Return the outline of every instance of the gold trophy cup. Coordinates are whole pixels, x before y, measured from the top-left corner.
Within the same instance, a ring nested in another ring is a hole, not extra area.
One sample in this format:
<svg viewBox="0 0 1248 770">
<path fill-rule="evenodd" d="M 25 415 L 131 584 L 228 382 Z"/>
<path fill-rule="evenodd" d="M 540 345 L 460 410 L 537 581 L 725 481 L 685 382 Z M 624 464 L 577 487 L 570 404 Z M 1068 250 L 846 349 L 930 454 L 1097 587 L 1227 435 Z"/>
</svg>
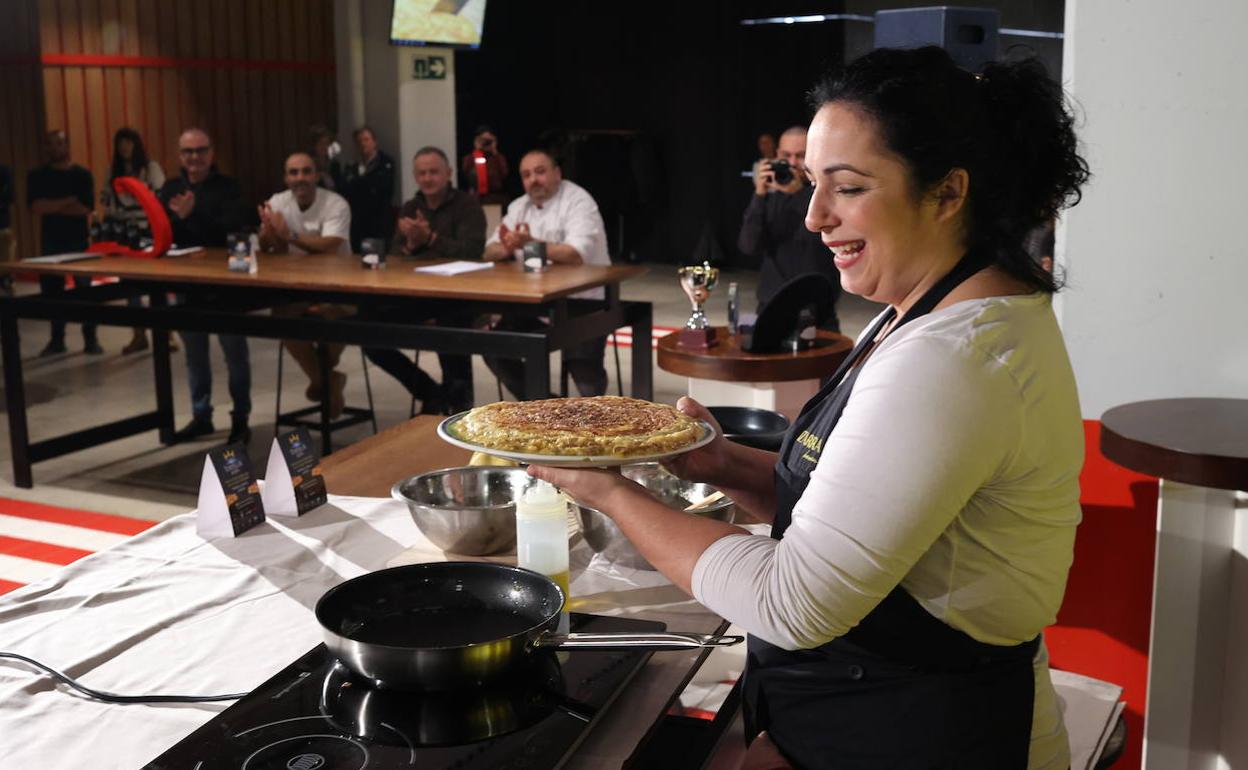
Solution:
<svg viewBox="0 0 1248 770">
<path fill-rule="evenodd" d="M 704 311 L 703 305 L 718 282 L 718 269 L 705 262 L 701 265 L 680 267 L 678 271 L 682 288 L 691 301 L 692 313 L 685 326 L 680 332 L 679 343 L 682 347 L 697 348 L 707 348 L 715 343 L 716 331 L 710 324 Z"/>
</svg>

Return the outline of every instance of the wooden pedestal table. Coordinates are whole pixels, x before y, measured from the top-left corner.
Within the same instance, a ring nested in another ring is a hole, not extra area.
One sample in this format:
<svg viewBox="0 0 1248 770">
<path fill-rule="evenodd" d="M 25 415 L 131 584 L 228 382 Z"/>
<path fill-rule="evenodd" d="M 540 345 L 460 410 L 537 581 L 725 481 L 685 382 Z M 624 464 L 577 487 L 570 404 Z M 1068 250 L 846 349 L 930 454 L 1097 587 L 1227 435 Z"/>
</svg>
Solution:
<svg viewBox="0 0 1248 770">
<path fill-rule="evenodd" d="M 741 337 L 728 334 L 726 328 L 717 328 L 717 344 L 705 349 L 686 348 L 679 345 L 679 331 L 658 340 L 657 365 L 663 370 L 688 377 L 688 394 L 705 405 L 755 407 L 780 412 L 791 420 L 795 418 L 807 400 L 817 393 L 821 379 L 832 374 L 852 348 L 854 342 L 847 336 L 820 330 L 814 346 L 804 351 L 760 354 L 747 352 L 741 348 Z"/>
<path fill-rule="evenodd" d="M 1242 491 L 1248 490 L 1248 399 L 1183 398 L 1135 402 L 1111 409 L 1102 416 L 1101 451 L 1106 457 L 1126 468 L 1161 478 L 1145 722 L 1143 767 L 1147 770 L 1214 769 L 1248 767 L 1248 512 Z"/>
</svg>

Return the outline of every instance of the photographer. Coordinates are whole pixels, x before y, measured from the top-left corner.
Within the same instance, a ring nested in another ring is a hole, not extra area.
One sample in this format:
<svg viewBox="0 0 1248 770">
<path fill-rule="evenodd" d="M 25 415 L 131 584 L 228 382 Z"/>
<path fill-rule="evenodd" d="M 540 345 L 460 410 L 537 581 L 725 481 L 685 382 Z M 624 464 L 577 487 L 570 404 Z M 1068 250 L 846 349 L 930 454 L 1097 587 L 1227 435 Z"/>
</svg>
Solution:
<svg viewBox="0 0 1248 770">
<path fill-rule="evenodd" d="M 758 301 L 761 307 L 788 281 L 800 275 L 813 272 L 828 276 L 839 297 L 840 276 L 818 234 L 805 229 L 804 221 L 813 190 L 806 180 L 805 158 L 807 133 L 805 128 L 794 126 L 781 135 L 776 160 L 759 159 L 754 168 L 754 194 L 745 211 L 738 241 L 738 248 L 746 254 L 761 259 Z M 834 312 L 822 328 L 836 331 L 840 328 Z"/>
<path fill-rule="evenodd" d="M 466 190 L 473 192 L 482 204 L 504 204 L 508 202 L 505 187 L 506 178 L 509 172 L 508 162 L 498 149 L 497 137 L 488 126 L 479 126 L 474 133 L 473 151 L 461 159 L 461 182 Z"/>
</svg>

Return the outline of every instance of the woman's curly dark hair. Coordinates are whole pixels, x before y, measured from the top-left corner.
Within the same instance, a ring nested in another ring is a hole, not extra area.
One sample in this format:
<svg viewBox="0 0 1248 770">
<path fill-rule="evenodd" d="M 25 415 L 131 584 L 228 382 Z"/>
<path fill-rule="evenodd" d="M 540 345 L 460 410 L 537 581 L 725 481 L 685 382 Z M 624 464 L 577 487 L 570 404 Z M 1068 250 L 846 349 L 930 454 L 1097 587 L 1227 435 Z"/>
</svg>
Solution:
<svg viewBox="0 0 1248 770">
<path fill-rule="evenodd" d="M 1079 203 L 1081 186 L 1090 178 L 1088 165 L 1078 152 L 1072 117 L 1061 89 L 1036 58 L 990 63 L 978 75 L 960 68 L 942 48 L 926 47 L 914 49 L 879 49 L 868 53 L 818 84 L 809 96 L 815 110 L 829 103 L 853 104 L 873 119 L 887 148 L 908 163 L 917 194 L 923 194 L 955 168 L 966 169 L 970 180 L 967 225 L 967 247 L 987 250 L 1002 269 L 1036 289 L 1051 293 L 1057 291 L 1060 283 L 1027 253 L 1024 245 L 1029 232 L 1054 220 L 1059 210 Z"/>
</svg>

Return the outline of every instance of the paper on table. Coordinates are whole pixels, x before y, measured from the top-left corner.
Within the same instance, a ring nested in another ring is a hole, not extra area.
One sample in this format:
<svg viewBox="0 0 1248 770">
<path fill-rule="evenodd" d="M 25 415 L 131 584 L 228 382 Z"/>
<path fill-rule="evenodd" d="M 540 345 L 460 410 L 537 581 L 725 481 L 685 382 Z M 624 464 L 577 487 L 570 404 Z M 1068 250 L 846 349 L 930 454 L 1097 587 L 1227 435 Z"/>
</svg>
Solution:
<svg viewBox="0 0 1248 770">
<path fill-rule="evenodd" d="M 204 250 L 204 248 L 200 246 L 189 246 L 187 247 L 177 247 L 171 248 L 166 252 L 165 256 L 172 257 L 184 256 L 200 252 Z"/>
<path fill-rule="evenodd" d="M 447 276 L 493 268 L 494 262 L 477 262 L 461 260 L 413 268 L 415 272 L 427 273 Z"/>
<path fill-rule="evenodd" d="M 38 264 L 60 264 L 90 259 L 98 258 L 100 255 L 94 253 L 82 252 L 71 252 L 57 254 L 24 258 L 23 262 Z"/>
<path fill-rule="evenodd" d="M 1117 685 L 1070 672 L 1052 669 L 1050 673 L 1059 701 L 1069 738 L 1072 770 L 1092 770 L 1122 709 L 1119 702 L 1123 688 Z"/>
</svg>

